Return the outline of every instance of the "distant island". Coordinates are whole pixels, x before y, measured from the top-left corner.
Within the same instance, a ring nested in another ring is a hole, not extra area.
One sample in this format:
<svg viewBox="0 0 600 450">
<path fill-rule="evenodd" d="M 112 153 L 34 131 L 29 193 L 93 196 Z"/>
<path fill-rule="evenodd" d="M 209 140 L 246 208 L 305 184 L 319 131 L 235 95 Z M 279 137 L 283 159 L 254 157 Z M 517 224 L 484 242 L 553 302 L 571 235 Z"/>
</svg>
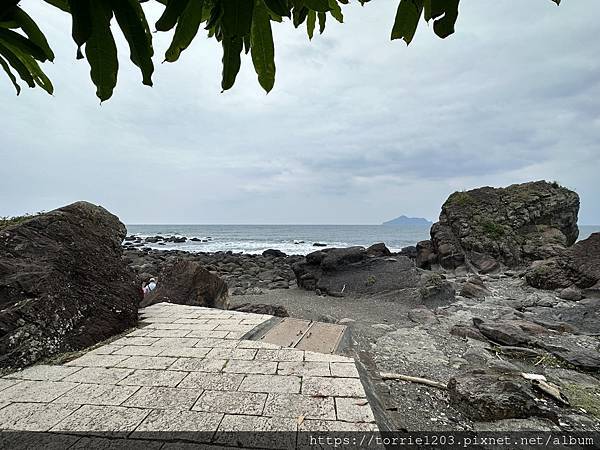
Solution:
<svg viewBox="0 0 600 450">
<path fill-rule="evenodd" d="M 392 226 L 429 226 L 433 223 L 424 218 L 414 218 L 403 215 L 396 218 L 385 222 L 381 225 Z"/>
</svg>

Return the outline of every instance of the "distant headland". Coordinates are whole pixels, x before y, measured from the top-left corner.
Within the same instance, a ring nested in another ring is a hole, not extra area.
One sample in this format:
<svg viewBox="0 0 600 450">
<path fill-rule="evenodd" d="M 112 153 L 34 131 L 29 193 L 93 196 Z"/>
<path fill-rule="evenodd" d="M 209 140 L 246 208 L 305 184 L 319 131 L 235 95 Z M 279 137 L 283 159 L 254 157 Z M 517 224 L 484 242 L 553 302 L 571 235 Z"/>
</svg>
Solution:
<svg viewBox="0 0 600 450">
<path fill-rule="evenodd" d="M 414 226 L 429 226 L 433 223 L 424 218 L 418 218 L 408 217 L 404 215 L 396 218 L 385 222 L 381 225 L 392 226 L 407 226 L 405 225 Z"/>
</svg>

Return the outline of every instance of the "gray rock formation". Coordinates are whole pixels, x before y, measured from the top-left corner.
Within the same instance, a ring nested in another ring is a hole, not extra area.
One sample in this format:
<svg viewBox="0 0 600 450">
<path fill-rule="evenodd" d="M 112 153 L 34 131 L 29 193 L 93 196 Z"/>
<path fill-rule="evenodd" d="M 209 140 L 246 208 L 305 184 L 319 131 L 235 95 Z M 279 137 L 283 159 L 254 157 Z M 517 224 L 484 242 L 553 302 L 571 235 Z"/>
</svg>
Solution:
<svg viewBox="0 0 600 450">
<path fill-rule="evenodd" d="M 303 261 L 297 263 L 292 267 L 297 279 L 298 286 L 308 290 L 317 290 L 328 295 L 365 294 L 387 292 L 399 289 L 416 287 L 419 283 L 421 277 L 411 260 L 405 257 L 382 257 L 370 256 L 364 247 L 326 249 L 308 254 Z"/>
<path fill-rule="evenodd" d="M 577 220 L 579 207 L 579 198 L 576 193 L 557 184 L 538 181 L 501 188 L 486 187 L 452 194 L 443 205 L 439 220 L 431 229 L 431 240 L 419 243 L 417 261 L 418 267 L 427 268 L 438 264 L 445 269 L 455 269 L 463 265 L 482 273 L 487 273 L 497 270 L 501 264 L 510 267 L 519 267 L 527 265 L 532 261 L 544 259 L 559 254 L 562 249 L 573 244 L 578 236 Z"/>
<path fill-rule="evenodd" d="M 137 323 L 137 311 L 141 293 L 133 273 L 122 260 L 122 241 L 126 234 L 126 229 L 119 219 L 104 209 L 86 202 L 79 202 L 35 217 L 0 231 L 0 368 L 19 368 L 60 352 L 80 350 L 121 332 Z"/>
<path fill-rule="evenodd" d="M 533 264 L 526 273 L 526 279 L 529 285 L 543 289 L 562 289 L 574 286 L 584 289 L 589 288 L 596 288 L 600 282 L 600 233 L 594 233 L 588 238 L 578 242 L 570 248 L 562 251 L 555 257 Z"/>
<path fill-rule="evenodd" d="M 229 305 L 228 288 L 226 282 L 217 276 L 212 274 L 197 262 L 180 260 L 165 269 L 159 277 L 157 288 L 145 296 L 141 304 L 143 307 L 162 302 L 174 303 L 195 306 L 213 307 L 223 309 L 227 309 Z"/>
</svg>

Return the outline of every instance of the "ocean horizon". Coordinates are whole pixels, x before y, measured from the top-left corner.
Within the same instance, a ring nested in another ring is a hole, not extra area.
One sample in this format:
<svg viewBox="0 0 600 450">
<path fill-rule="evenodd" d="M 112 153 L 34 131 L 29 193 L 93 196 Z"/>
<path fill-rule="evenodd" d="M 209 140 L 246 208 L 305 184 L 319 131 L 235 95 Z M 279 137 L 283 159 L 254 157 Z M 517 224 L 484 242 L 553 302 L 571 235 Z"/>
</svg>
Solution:
<svg viewBox="0 0 600 450">
<path fill-rule="evenodd" d="M 185 225 L 171 224 L 127 224 L 128 234 L 142 237 L 159 236 L 174 236 L 187 237 L 187 241 L 183 243 L 167 243 L 163 245 L 147 243 L 147 247 L 165 250 L 181 250 L 191 252 L 209 252 L 229 251 L 237 253 L 259 254 L 268 249 L 277 249 L 289 254 L 305 255 L 320 248 L 332 247 L 369 246 L 375 243 L 383 242 L 392 251 L 396 252 L 406 247 L 415 245 L 419 241 L 429 239 L 430 226 L 362 225 L 215 225 L 189 224 Z M 579 240 L 584 239 L 594 232 L 600 232 L 600 225 L 580 225 Z M 325 247 L 314 246 L 315 243 L 324 244 Z M 193 238 L 199 239 L 199 241 L 189 241 Z"/>
</svg>

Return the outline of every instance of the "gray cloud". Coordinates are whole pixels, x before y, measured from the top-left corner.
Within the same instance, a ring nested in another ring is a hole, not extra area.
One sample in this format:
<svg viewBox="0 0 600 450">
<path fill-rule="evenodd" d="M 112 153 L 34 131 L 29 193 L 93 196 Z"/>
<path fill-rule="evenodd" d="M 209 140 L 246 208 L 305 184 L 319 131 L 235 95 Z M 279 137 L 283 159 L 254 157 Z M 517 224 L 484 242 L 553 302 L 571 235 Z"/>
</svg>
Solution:
<svg viewBox="0 0 600 450">
<path fill-rule="evenodd" d="M 346 24 L 329 23 L 325 34 L 308 42 L 303 30 L 293 30 L 289 23 L 275 26 L 278 77 L 274 91 L 267 96 L 260 90 L 248 57 L 233 90 L 220 94 L 220 49 L 216 43 L 201 36 L 176 64 L 157 64 L 154 89 L 145 88 L 122 50 L 120 80 L 113 99 L 99 106 L 85 64 L 74 60 L 75 47 L 69 38 L 67 17 L 43 5 L 31 3 L 32 15 L 40 18 L 57 55 L 57 62 L 47 68 L 57 88 L 54 97 L 30 90 L 15 98 L 7 81 L 0 81 L 0 112 L 4 120 L 0 173 L 0 216 L 50 208 L 81 198 L 103 204 L 127 222 L 246 223 L 376 223 L 403 213 L 435 218 L 444 199 L 451 191 L 485 185 L 502 185 L 534 179 L 554 179 L 577 190 L 582 197 L 581 222 L 600 223 L 598 169 L 600 74 L 595 42 L 600 27 L 595 20 L 600 7 L 594 0 L 565 1 L 560 8 L 545 0 L 530 2 L 483 0 L 463 3 L 456 36 L 441 41 L 422 25 L 411 47 L 388 40 L 395 7 L 392 2 L 374 2 L 362 8 L 356 5 L 346 8 Z M 168 36 L 156 35 L 157 61 L 168 44 Z"/>
</svg>

